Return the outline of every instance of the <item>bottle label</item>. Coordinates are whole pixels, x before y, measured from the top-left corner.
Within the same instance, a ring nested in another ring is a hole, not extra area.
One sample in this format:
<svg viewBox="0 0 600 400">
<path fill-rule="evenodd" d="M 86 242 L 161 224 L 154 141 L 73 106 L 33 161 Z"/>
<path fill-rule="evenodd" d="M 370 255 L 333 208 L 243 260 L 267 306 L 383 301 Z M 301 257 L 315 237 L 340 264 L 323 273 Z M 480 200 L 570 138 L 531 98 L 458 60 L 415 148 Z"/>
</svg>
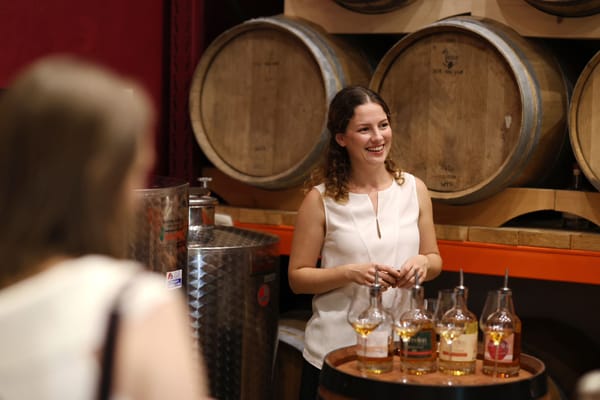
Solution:
<svg viewBox="0 0 600 400">
<path fill-rule="evenodd" d="M 368 335 L 366 339 L 366 347 L 364 351 L 363 355 L 367 357 L 387 357 L 389 350 L 389 340 L 390 334 L 385 330 L 375 330 Z"/>
<path fill-rule="evenodd" d="M 444 339 L 440 339 L 440 344 L 439 359 L 447 361 L 455 361 L 459 362 L 464 361 L 466 362 L 475 360 L 477 355 L 477 333 L 465 333 L 456 338 L 450 346 Z"/>
<path fill-rule="evenodd" d="M 497 347 L 494 343 L 490 338 L 486 336 L 485 340 L 484 355 L 484 359 L 492 361 L 496 361 L 500 363 L 509 363 L 513 361 L 514 357 L 514 339 L 515 335 L 512 334 L 506 338 L 503 338 L 499 345 Z"/>
<path fill-rule="evenodd" d="M 431 329 L 427 329 L 419 332 L 409 340 L 407 348 L 408 350 L 406 357 L 410 359 L 431 359 L 433 356 L 433 344 L 435 341 L 435 332 Z"/>
</svg>

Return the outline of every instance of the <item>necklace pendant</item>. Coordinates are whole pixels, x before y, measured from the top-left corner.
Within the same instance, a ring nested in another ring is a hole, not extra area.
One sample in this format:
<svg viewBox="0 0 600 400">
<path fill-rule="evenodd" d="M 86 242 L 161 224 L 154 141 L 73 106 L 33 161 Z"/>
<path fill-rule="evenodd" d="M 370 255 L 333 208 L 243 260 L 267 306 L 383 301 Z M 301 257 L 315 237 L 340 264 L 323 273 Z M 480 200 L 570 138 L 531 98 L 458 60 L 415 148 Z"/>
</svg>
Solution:
<svg viewBox="0 0 600 400">
<path fill-rule="evenodd" d="M 376 216 L 376 225 L 378 238 L 381 239 L 381 233 L 379 224 L 378 219 Z"/>
</svg>

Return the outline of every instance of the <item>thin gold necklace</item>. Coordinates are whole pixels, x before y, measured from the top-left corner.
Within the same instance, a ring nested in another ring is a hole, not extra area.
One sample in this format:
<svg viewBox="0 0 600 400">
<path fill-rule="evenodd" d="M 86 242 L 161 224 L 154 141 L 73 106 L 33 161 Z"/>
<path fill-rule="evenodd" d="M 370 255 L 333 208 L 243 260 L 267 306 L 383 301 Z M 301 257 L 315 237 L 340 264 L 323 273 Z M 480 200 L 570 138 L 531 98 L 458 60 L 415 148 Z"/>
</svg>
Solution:
<svg viewBox="0 0 600 400">
<path fill-rule="evenodd" d="M 379 193 L 377 190 L 376 195 L 376 200 L 375 215 L 377 234 L 378 238 L 381 239 L 381 232 L 378 218 L 379 202 Z"/>
</svg>

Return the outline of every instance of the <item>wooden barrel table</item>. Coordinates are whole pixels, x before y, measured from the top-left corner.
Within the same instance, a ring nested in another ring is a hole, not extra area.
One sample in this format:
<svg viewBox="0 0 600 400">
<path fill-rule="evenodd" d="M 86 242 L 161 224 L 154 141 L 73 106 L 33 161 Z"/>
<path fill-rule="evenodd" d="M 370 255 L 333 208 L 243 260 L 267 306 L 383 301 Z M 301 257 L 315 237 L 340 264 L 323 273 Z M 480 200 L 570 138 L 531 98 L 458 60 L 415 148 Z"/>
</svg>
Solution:
<svg viewBox="0 0 600 400">
<path fill-rule="evenodd" d="M 552 399 L 549 395 L 545 365 L 541 360 L 526 354 L 521 354 L 521 371 L 517 377 L 507 378 L 494 378 L 481 373 L 482 361 L 477 359 L 476 374 L 463 376 L 452 376 L 437 372 L 420 376 L 406 375 L 401 371 L 399 357 L 394 357 L 394 368 L 391 372 L 377 375 L 364 373 L 358 370 L 356 359 L 356 346 L 350 346 L 333 351 L 326 356 L 321 373 L 318 398 L 322 400 L 377 399 L 459 400 L 530 399 Z"/>
</svg>

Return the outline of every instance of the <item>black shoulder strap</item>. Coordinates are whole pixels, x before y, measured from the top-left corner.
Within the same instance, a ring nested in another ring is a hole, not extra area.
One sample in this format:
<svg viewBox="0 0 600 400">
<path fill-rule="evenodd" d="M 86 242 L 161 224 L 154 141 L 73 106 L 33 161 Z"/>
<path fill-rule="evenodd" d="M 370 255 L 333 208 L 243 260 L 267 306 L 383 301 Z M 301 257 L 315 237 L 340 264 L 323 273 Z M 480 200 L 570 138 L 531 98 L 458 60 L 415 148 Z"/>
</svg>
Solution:
<svg viewBox="0 0 600 400">
<path fill-rule="evenodd" d="M 116 298 L 113 303 L 109 316 L 108 325 L 104 342 L 101 361 L 101 374 L 98 389 L 97 400 L 109 400 L 112 387 L 114 363 L 116 350 L 118 331 L 120 320 L 120 305 L 124 294 L 135 279 L 137 274 L 134 274 L 121 288 L 118 293 Z"/>
</svg>

